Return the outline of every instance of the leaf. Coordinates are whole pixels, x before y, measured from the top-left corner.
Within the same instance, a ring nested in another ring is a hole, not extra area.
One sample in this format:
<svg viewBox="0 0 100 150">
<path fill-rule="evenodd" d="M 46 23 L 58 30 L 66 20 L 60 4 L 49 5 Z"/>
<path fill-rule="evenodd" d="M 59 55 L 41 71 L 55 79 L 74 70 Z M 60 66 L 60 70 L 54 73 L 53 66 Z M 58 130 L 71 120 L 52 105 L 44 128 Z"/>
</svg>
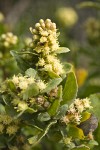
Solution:
<svg viewBox="0 0 100 150">
<path fill-rule="evenodd" d="M 17 62 L 18 65 L 21 70 L 21 71 L 25 72 L 29 67 L 30 69 L 30 65 L 27 63 L 29 62 L 27 62 L 19 55 L 18 55 L 16 51 L 10 51 L 11 55 L 14 57 Z"/>
<path fill-rule="evenodd" d="M 65 104 L 63 105 L 59 108 L 57 113 L 55 117 L 55 119 L 59 119 L 63 117 L 66 113 L 68 108 L 68 106 L 69 105 Z"/>
<path fill-rule="evenodd" d="M 62 86 L 60 86 L 59 85 L 58 90 L 57 96 L 60 101 L 62 101 Z"/>
<path fill-rule="evenodd" d="M 37 112 L 38 111 L 32 108 L 28 107 L 26 111 L 26 112 L 33 113 Z"/>
<path fill-rule="evenodd" d="M 60 76 L 56 74 L 56 73 L 52 71 L 48 71 L 49 76 L 52 78 L 60 78 Z"/>
<path fill-rule="evenodd" d="M 38 116 L 38 120 L 42 122 L 45 121 L 47 121 L 51 119 L 50 116 L 47 112 L 43 113 L 40 113 Z"/>
<path fill-rule="evenodd" d="M 4 114 L 6 111 L 5 112 L 5 108 L 1 103 L 0 106 L 0 114 Z"/>
<path fill-rule="evenodd" d="M 63 92 L 63 98 L 62 105 L 67 103 L 70 102 L 75 99 L 77 94 L 78 88 L 76 78 L 73 72 L 70 72 L 68 75 L 67 80 L 65 84 L 65 86 Z"/>
<path fill-rule="evenodd" d="M 16 88 L 13 82 L 9 80 L 7 83 L 8 83 L 8 86 L 12 92 L 15 92 L 16 90 Z"/>
<path fill-rule="evenodd" d="M 40 92 L 43 93 L 49 93 L 52 89 L 56 88 L 57 84 L 58 86 L 62 80 L 62 78 L 56 78 L 54 79 L 53 79 L 50 81 L 45 89 Z"/>
<path fill-rule="evenodd" d="M 87 146 L 83 145 L 79 146 L 78 146 L 72 149 L 73 150 L 89 150 L 91 149 Z"/>
<path fill-rule="evenodd" d="M 66 53 L 70 51 L 68 48 L 64 47 L 60 47 L 56 52 L 58 54 L 62 53 Z"/>
<path fill-rule="evenodd" d="M 100 93 L 99 93 L 97 94 L 90 95 L 90 98 L 91 104 L 93 107 L 94 108 L 90 110 L 96 115 L 100 122 Z"/>
<path fill-rule="evenodd" d="M 81 122 L 83 122 L 90 118 L 91 114 L 92 113 L 90 113 L 86 111 L 87 112 L 83 112 L 82 115 Z"/>
<path fill-rule="evenodd" d="M 56 120 L 51 122 L 50 122 L 45 129 L 45 130 L 38 135 L 32 137 L 28 139 L 29 143 L 32 144 L 32 148 L 33 147 L 38 144 L 41 140 L 48 132 L 51 126 L 55 124 L 57 121 Z"/>
<path fill-rule="evenodd" d="M 60 105 L 60 100 L 59 99 L 55 99 L 54 101 L 48 110 L 48 112 L 50 116 L 54 116 L 56 113 Z"/>
<path fill-rule="evenodd" d="M 38 95 L 39 91 L 39 89 L 36 83 L 31 84 L 22 94 L 23 98 L 23 100 L 28 100 L 28 98 Z"/>
<path fill-rule="evenodd" d="M 26 70 L 25 73 L 26 76 L 35 78 L 36 74 L 37 74 L 36 70 L 35 70 L 31 68 L 30 68 Z"/>
<path fill-rule="evenodd" d="M 66 74 L 72 71 L 73 66 L 69 63 L 64 63 L 64 67 L 63 67 Z"/>
<path fill-rule="evenodd" d="M 84 134 L 82 130 L 82 129 L 79 128 L 74 125 L 69 125 L 68 130 L 68 136 L 70 136 L 74 138 L 83 139 L 84 139 Z"/>
</svg>

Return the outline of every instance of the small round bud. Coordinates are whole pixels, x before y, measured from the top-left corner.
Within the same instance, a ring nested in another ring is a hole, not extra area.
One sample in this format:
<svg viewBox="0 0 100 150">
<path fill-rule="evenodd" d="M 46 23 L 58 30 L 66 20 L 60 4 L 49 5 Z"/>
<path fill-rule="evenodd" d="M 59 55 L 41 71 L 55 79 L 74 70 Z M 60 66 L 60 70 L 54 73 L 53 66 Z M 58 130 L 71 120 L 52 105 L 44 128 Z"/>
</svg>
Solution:
<svg viewBox="0 0 100 150">
<path fill-rule="evenodd" d="M 56 29 L 56 24 L 54 23 L 52 23 L 51 28 L 52 30 Z"/>
<path fill-rule="evenodd" d="M 41 26 L 44 30 L 45 26 L 45 23 L 41 23 Z"/>
<path fill-rule="evenodd" d="M 45 23 L 51 23 L 51 20 L 50 19 L 46 19 Z"/>
<path fill-rule="evenodd" d="M 35 34 L 37 34 L 37 30 L 35 29 L 34 29 L 31 31 Z"/>
<path fill-rule="evenodd" d="M 34 35 L 33 38 L 34 40 L 38 40 L 39 38 L 39 36 L 38 35 Z"/>
<path fill-rule="evenodd" d="M 40 23 L 36 23 L 35 26 L 37 28 L 41 27 L 40 26 Z"/>
<path fill-rule="evenodd" d="M 49 29 L 51 25 L 51 23 L 46 23 L 46 27 Z"/>
<path fill-rule="evenodd" d="M 39 20 L 40 24 L 43 23 L 45 22 L 43 21 L 45 20 L 41 19 Z"/>
<path fill-rule="evenodd" d="M 31 26 L 29 29 L 31 33 L 33 32 L 33 28 Z"/>
</svg>

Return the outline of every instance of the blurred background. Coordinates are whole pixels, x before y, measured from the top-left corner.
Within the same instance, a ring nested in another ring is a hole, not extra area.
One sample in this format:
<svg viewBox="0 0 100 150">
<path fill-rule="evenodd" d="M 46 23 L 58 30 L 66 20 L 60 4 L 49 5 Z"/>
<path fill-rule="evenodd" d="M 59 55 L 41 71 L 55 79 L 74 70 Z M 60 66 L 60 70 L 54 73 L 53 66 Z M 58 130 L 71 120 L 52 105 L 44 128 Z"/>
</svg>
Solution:
<svg viewBox="0 0 100 150">
<path fill-rule="evenodd" d="M 0 82 L 18 72 L 19 71 L 15 62 L 10 54 L 10 50 L 14 49 L 17 50 L 24 48 L 30 40 L 31 36 L 29 29 L 29 27 L 34 27 L 35 23 L 36 23 L 41 19 L 45 19 L 49 18 L 50 19 L 57 24 L 58 31 L 60 32 L 59 40 L 60 46 L 69 48 L 70 52 L 61 56 L 61 59 L 72 63 L 74 67 L 73 68 L 75 71 L 79 87 L 78 96 L 82 98 L 90 95 L 91 94 L 100 92 L 100 0 L 92 0 L 88 1 L 88 0 L 84 1 L 80 0 L 4 0 L 0 2 Z M 6 36 L 6 39 L 10 37 L 14 38 L 15 35 L 19 39 L 11 43 L 10 47 L 7 42 L 3 43 Z M 100 143 L 100 138 L 99 136 L 100 130 L 99 127 L 95 134 L 98 142 Z M 8 32 L 15 34 L 11 36 L 10 34 L 7 35 Z M 96 150 L 100 150 L 99 146 Z"/>
</svg>

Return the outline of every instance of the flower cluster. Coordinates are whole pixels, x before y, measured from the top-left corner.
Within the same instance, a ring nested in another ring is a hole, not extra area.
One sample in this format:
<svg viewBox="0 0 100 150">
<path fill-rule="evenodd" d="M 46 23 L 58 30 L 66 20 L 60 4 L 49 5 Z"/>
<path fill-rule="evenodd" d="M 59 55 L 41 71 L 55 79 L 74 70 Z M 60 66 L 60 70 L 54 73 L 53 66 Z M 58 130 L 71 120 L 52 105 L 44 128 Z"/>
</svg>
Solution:
<svg viewBox="0 0 100 150">
<path fill-rule="evenodd" d="M 3 34 L 1 35 L 0 40 L 0 46 L 6 48 L 10 48 L 15 45 L 17 44 L 18 40 L 17 36 L 13 35 L 13 33 L 9 32 L 5 34 Z"/>
<path fill-rule="evenodd" d="M 59 46 L 59 43 L 57 37 L 58 39 L 58 32 L 57 34 L 56 24 L 51 22 L 51 20 L 50 19 L 46 19 L 45 21 L 42 19 L 40 19 L 39 23 L 36 23 L 35 28 L 34 30 L 31 26 L 30 29 L 30 30 L 33 35 L 33 46 L 34 50 L 38 53 L 42 53 L 44 55 L 50 54 L 50 53 L 55 51 L 58 50 Z"/>
<path fill-rule="evenodd" d="M 63 122 L 67 123 L 65 124 L 70 123 L 74 123 L 78 125 L 79 124 L 80 124 L 82 116 L 82 112 L 86 110 L 87 109 L 89 109 L 93 107 L 90 105 L 91 103 L 88 98 L 84 98 L 86 99 L 75 99 L 75 101 L 70 105 L 68 110 L 66 116 L 65 116 L 62 118 Z"/>
<path fill-rule="evenodd" d="M 36 66 L 38 66 L 40 68 L 44 68 L 45 71 L 51 71 L 57 74 L 58 75 L 62 74 L 64 73 L 63 66 L 60 62 L 61 61 L 57 59 L 55 51 L 56 52 L 59 48 L 58 35 L 56 27 L 56 24 L 51 22 L 51 20 L 50 19 L 46 19 L 45 22 L 42 18 L 39 22 L 40 23 L 36 23 L 35 28 L 36 29 L 30 28 L 30 30 L 33 35 L 33 41 L 31 45 L 33 44 L 33 48 L 35 51 L 35 52 L 39 54 L 39 58 L 37 63 Z"/>
<path fill-rule="evenodd" d="M 23 75 L 16 76 L 14 75 L 11 81 L 15 84 L 16 87 L 22 89 L 20 90 L 24 90 L 28 88 L 28 86 L 34 83 L 36 83 L 38 86 L 40 90 L 42 90 L 46 88 L 46 84 L 41 80 L 36 80 L 32 77 L 22 76 Z"/>
<path fill-rule="evenodd" d="M 75 10 L 74 9 L 69 7 L 70 8 L 64 7 L 59 8 L 56 12 L 56 16 L 58 20 L 60 23 L 61 24 L 66 27 L 71 27 L 77 22 L 78 18 L 78 16 Z"/>
<path fill-rule="evenodd" d="M 60 62 L 59 58 L 58 60 L 56 56 L 52 55 L 46 55 L 48 56 L 44 59 L 45 58 L 39 58 L 39 60 L 37 64 L 37 66 L 44 67 L 46 71 L 50 71 L 54 72 L 58 75 L 62 74 L 63 72 L 64 74 L 63 66 Z"/>
<path fill-rule="evenodd" d="M 2 133 L 6 132 L 6 134 L 12 135 L 16 133 L 17 132 L 19 127 L 18 126 L 19 121 L 17 120 L 15 120 L 10 116 L 6 114 L 0 114 L 0 134 L 4 134 Z"/>
<path fill-rule="evenodd" d="M 100 42 L 100 20 L 98 20 L 96 19 L 92 17 L 88 19 L 85 23 L 85 28 L 87 36 L 88 39 L 91 44 L 100 44 L 99 40 Z"/>
</svg>

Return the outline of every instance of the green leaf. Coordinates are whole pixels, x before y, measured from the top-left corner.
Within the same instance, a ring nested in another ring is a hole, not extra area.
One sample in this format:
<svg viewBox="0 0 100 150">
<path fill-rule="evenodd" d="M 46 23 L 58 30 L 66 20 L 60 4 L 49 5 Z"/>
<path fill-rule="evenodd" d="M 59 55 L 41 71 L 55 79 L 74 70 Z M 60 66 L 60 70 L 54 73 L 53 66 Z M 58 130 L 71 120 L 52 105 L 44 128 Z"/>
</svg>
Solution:
<svg viewBox="0 0 100 150">
<path fill-rule="evenodd" d="M 26 111 L 26 112 L 33 113 L 37 112 L 37 110 L 32 108 L 28 107 Z"/>
<path fill-rule="evenodd" d="M 58 86 L 62 80 L 62 78 L 56 78 L 54 79 L 53 79 L 50 81 L 45 89 L 40 92 L 43 93 L 49 93 L 52 89 L 56 88 L 57 84 Z"/>
<path fill-rule="evenodd" d="M 63 67 L 66 74 L 67 74 L 72 71 L 73 66 L 71 65 L 73 64 L 68 63 L 64 63 L 64 67 Z"/>
<path fill-rule="evenodd" d="M 39 89 L 36 83 L 31 84 L 22 94 L 23 96 L 23 100 L 28 100 L 28 98 L 30 98 L 34 96 L 38 95 L 39 91 Z"/>
<path fill-rule="evenodd" d="M 52 125 L 54 125 L 57 121 L 56 120 L 51 122 L 50 122 L 45 129 L 45 130 L 38 135 L 32 137 L 28 139 L 29 143 L 32 144 L 32 148 L 33 147 L 39 143 L 42 139 L 48 132 Z"/>
<path fill-rule="evenodd" d="M 64 47 L 60 47 L 56 52 L 58 54 L 62 53 L 66 53 L 70 51 L 68 48 Z"/>
<path fill-rule="evenodd" d="M 60 105 L 60 100 L 59 99 L 55 99 L 54 102 L 53 102 L 48 110 L 48 112 L 50 116 L 54 116 L 56 113 Z"/>
<path fill-rule="evenodd" d="M 8 83 L 7 81 L 8 86 L 12 92 L 15 92 L 16 90 L 16 88 L 13 82 L 9 80 L 8 79 Z"/>
<path fill-rule="evenodd" d="M 81 122 L 83 122 L 90 118 L 91 114 L 92 113 L 90 113 L 86 111 L 87 112 L 83 112 L 82 115 Z"/>
<path fill-rule="evenodd" d="M 35 70 L 31 68 L 30 68 L 26 70 L 25 73 L 26 76 L 35 78 L 36 74 L 37 74 L 36 70 Z"/>
<path fill-rule="evenodd" d="M 49 76 L 52 78 L 60 78 L 60 76 L 58 76 L 55 72 L 51 71 L 48 71 Z"/>
<path fill-rule="evenodd" d="M 5 108 L 1 103 L 0 106 L 0 114 L 4 114 L 6 111 L 5 112 Z"/>
<path fill-rule="evenodd" d="M 14 57 L 17 62 L 18 65 L 21 70 L 21 71 L 25 72 L 29 67 L 30 69 L 30 65 L 27 63 L 29 62 L 27 62 L 19 55 L 18 55 L 16 51 L 10 51 L 11 55 Z"/>
<path fill-rule="evenodd" d="M 68 75 L 67 80 L 65 84 L 65 86 L 63 92 L 63 98 L 62 105 L 67 103 L 70 102 L 75 99 L 77 94 L 78 88 L 76 78 L 73 72 L 70 72 Z"/>
<path fill-rule="evenodd" d="M 45 121 L 47 121 L 51 119 L 50 116 L 47 112 L 43 113 L 40 113 L 38 116 L 38 120 L 42 122 Z"/>
<path fill-rule="evenodd" d="M 90 110 L 96 115 L 100 122 L 100 93 L 98 94 L 96 94 L 90 95 L 91 106 L 92 104 L 93 108 L 93 109 Z"/>
<path fill-rule="evenodd" d="M 74 125 L 69 125 L 68 128 L 68 136 L 70 136 L 74 138 L 83 139 L 84 139 L 84 135 L 83 130 L 79 128 Z"/>
<path fill-rule="evenodd" d="M 66 113 L 68 108 L 68 106 L 69 105 L 65 104 L 63 105 L 59 108 L 57 113 L 55 117 L 55 119 L 59 119 L 63 117 Z"/>
<path fill-rule="evenodd" d="M 83 145 L 79 146 L 78 146 L 72 149 L 73 150 L 89 150 L 91 149 L 87 146 Z"/>
<path fill-rule="evenodd" d="M 62 86 L 60 86 L 59 85 L 58 90 L 57 96 L 60 101 L 62 101 Z"/>
</svg>

